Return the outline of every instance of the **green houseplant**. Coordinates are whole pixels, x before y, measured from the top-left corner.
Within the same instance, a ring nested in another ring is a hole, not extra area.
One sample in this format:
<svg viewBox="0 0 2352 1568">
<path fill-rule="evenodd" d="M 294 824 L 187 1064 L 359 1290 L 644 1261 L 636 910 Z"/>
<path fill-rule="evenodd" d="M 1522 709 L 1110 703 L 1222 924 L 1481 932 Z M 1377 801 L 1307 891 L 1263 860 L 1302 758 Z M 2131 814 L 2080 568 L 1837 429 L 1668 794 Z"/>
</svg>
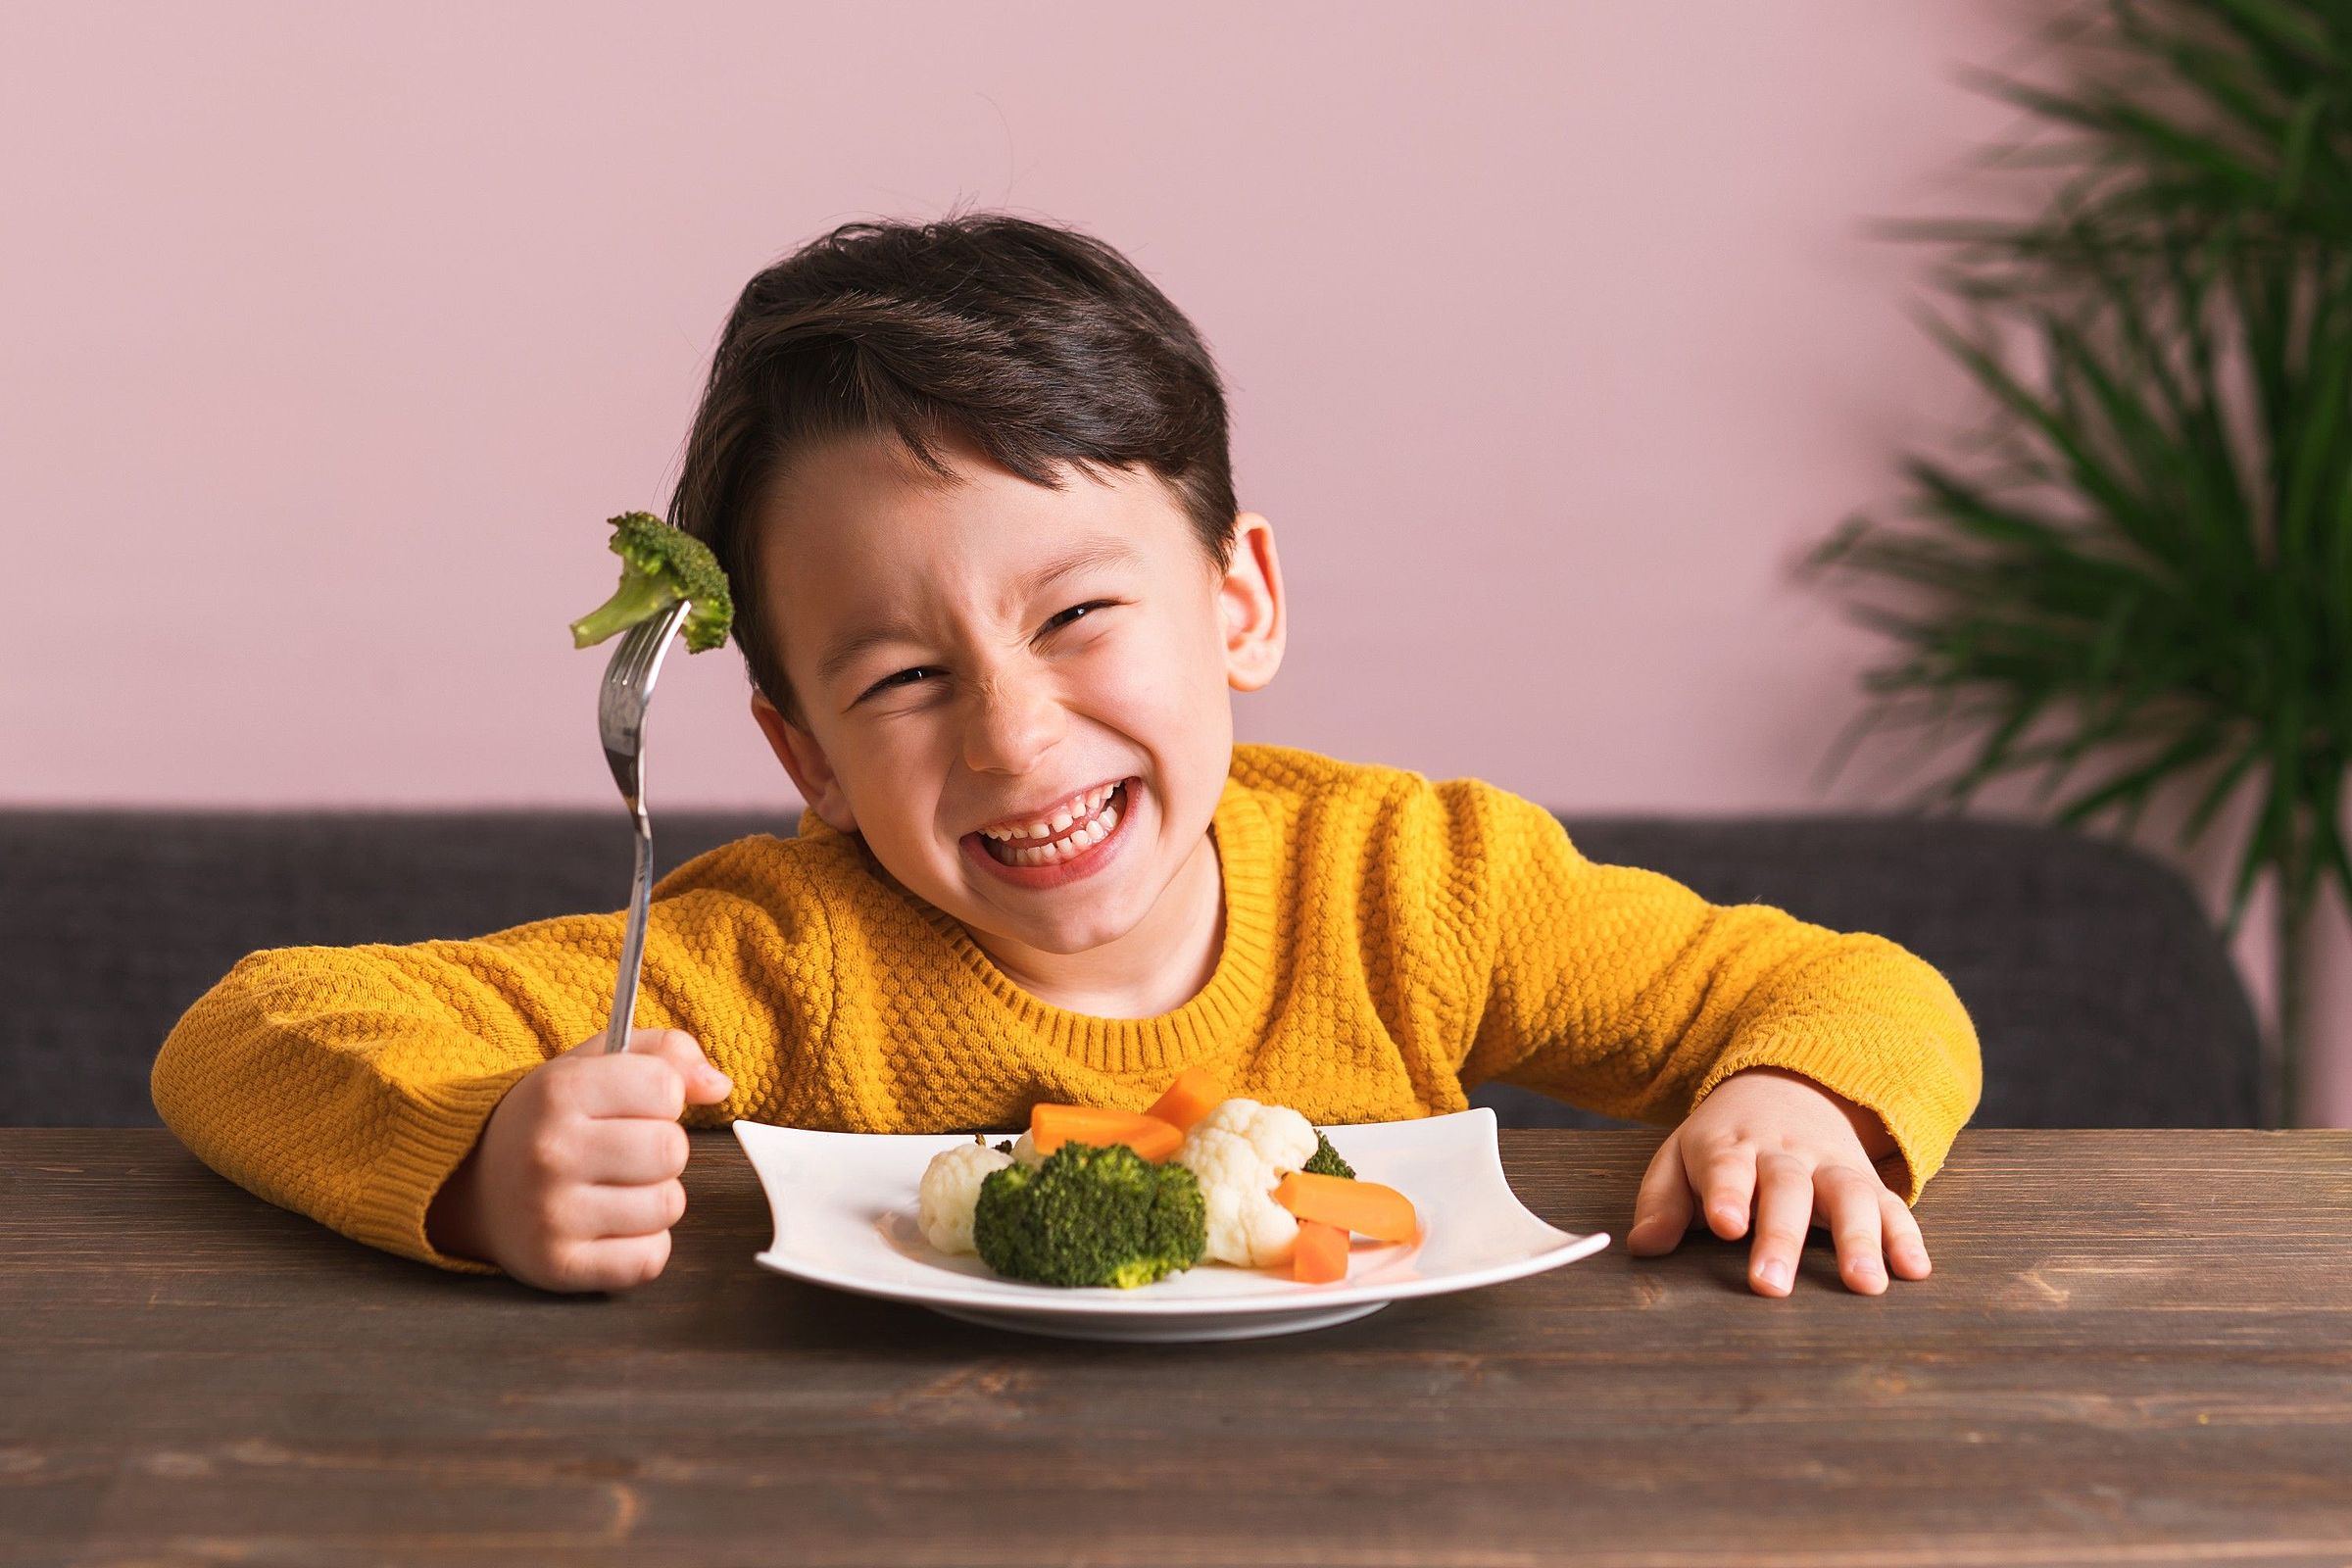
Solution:
<svg viewBox="0 0 2352 1568">
<path fill-rule="evenodd" d="M 1925 323 L 1991 399 L 1992 426 L 1957 463 L 1906 456 L 1905 526 L 1851 516 L 1805 556 L 1799 574 L 1901 585 L 1904 606 L 1854 605 L 1853 617 L 1896 639 L 1900 652 L 1863 679 L 1878 699 L 1833 747 L 1832 773 L 1858 737 L 1886 722 L 1960 722 L 1983 735 L 1974 759 L 1916 803 L 1959 810 L 1988 778 L 2039 765 L 2039 804 L 2087 763 L 2103 770 L 2056 810 L 2072 826 L 2114 811 L 2129 837 L 2153 793 L 2195 788 L 2179 842 L 2192 848 L 2241 788 L 2261 791 L 2235 871 L 2224 935 L 2233 938 L 2266 872 L 2277 890 L 2278 1019 L 2263 1046 L 2264 1120 L 2294 1126 L 2307 1057 L 2306 931 L 2325 878 L 2352 899 L 2352 866 L 2338 826 L 2352 713 L 2352 0 L 2098 0 L 2075 40 L 2084 60 L 2063 88 L 1976 73 L 1989 90 L 2024 109 L 2040 144 L 1997 154 L 2049 183 L 2028 219 L 1890 223 L 1888 232 L 1942 247 L 1936 282 L 1954 308 L 1923 313 Z"/>
</svg>

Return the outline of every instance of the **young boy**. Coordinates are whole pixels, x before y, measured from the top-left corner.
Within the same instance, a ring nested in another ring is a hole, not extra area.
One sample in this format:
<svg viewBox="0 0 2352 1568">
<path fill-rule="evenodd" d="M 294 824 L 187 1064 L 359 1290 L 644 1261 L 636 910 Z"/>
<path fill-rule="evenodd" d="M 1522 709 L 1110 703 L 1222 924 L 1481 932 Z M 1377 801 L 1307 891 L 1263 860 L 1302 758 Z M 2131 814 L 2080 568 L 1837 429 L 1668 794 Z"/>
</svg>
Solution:
<svg viewBox="0 0 2352 1568">
<path fill-rule="evenodd" d="M 670 513 L 729 568 L 756 720 L 808 805 L 797 838 L 747 838 L 682 865 L 656 888 L 630 1052 L 601 1052 L 623 920 L 617 913 L 558 917 L 467 941 L 260 952 L 242 960 L 174 1026 L 152 1073 L 158 1110 L 199 1156 L 254 1192 L 380 1249 L 561 1291 L 623 1289 L 659 1275 L 683 1205 L 684 1132 L 735 1117 L 882 1133 L 1010 1128 L 1041 1099 L 1142 1108 L 1186 1065 L 1214 1063 L 1232 1090 L 1334 1124 L 1454 1112 L 1479 1081 L 1502 1078 L 1619 1115 L 1674 1124 L 1642 1183 L 1627 1243 L 1636 1254 L 1671 1250 L 1700 1207 L 1717 1236 L 1753 1234 L 1751 1288 L 1783 1297 L 1810 1223 L 1832 1232 L 1845 1285 L 1870 1294 L 1931 1266 L 1909 1205 L 1977 1103 L 1981 1066 L 1971 1020 L 1936 969 L 1886 938 L 1834 932 L 1764 906 L 1712 906 L 1662 874 L 1586 861 L 1546 810 L 1495 788 L 1232 741 L 1229 691 L 1263 687 L 1283 656 L 1287 609 L 1270 521 L 1235 507 L 1219 376 L 1189 321 L 1120 255 L 1071 230 L 980 213 L 930 224 L 847 224 L 752 279 L 718 345 Z"/>
</svg>

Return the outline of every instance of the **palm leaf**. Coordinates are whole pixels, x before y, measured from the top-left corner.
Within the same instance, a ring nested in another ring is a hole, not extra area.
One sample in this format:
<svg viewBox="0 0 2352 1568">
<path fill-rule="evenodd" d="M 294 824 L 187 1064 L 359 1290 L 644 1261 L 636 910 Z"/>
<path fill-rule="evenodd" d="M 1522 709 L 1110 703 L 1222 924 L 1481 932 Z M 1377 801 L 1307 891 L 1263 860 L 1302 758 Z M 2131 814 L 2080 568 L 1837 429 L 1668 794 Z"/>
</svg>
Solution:
<svg viewBox="0 0 2352 1568">
<path fill-rule="evenodd" d="M 2352 907 L 2352 861 L 2338 827 L 2345 768 L 2339 765 L 2326 770 L 2321 774 L 2322 790 L 2320 808 L 2313 815 L 2320 851 L 2347 907 Z"/>
<path fill-rule="evenodd" d="M 2284 85 L 2310 80 L 2314 67 L 2325 76 L 2340 80 L 2345 58 L 2326 20 L 2313 14 L 2311 8 L 2273 0 L 2211 0 L 2215 10 L 2250 47 L 2256 59 Z"/>
<path fill-rule="evenodd" d="M 2076 481 L 2115 518 L 2134 517 L 2143 511 L 2142 503 L 2124 488 L 2115 475 L 2089 452 L 2082 431 L 2069 425 L 2052 407 L 2025 387 L 1989 350 L 1973 343 L 1937 318 L 1922 317 L 1926 329 L 1942 343 L 1999 402 L 2035 427 L 2044 439 L 2066 458 Z M 2145 517 L 2137 517 L 2136 526 L 2145 526 Z"/>
<path fill-rule="evenodd" d="M 2150 760 L 2120 773 L 2060 808 L 2057 818 L 2062 825 L 2078 825 L 2120 800 L 2143 798 L 2155 785 L 2171 780 L 2187 765 L 2201 761 L 2219 750 L 2224 740 L 2219 725 L 2208 725 L 2180 738 Z"/>
<path fill-rule="evenodd" d="M 2246 773 L 2263 759 L 2266 750 L 2258 739 L 2246 746 L 2228 767 L 2223 770 L 2187 818 L 2179 841 L 2183 849 L 2192 848 L 2210 824 L 2211 819 L 2242 781 Z"/>
</svg>

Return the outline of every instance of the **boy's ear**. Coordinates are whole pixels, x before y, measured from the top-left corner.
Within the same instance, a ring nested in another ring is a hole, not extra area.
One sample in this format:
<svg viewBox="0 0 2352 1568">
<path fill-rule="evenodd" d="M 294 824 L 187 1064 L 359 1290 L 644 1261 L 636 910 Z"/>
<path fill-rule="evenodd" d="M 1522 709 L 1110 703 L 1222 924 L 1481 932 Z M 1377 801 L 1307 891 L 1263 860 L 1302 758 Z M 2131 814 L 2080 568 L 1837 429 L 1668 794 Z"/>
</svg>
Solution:
<svg viewBox="0 0 2352 1568">
<path fill-rule="evenodd" d="M 1238 691 L 1254 691 L 1270 682 L 1282 659 L 1286 633 L 1285 599 L 1271 523 L 1259 514 L 1245 512 L 1238 514 L 1231 563 L 1217 589 L 1223 622 L 1229 686 Z"/>
<path fill-rule="evenodd" d="M 839 781 L 812 734 L 791 722 L 756 688 L 751 697 L 752 713 L 775 754 L 803 797 L 824 822 L 844 833 L 856 832 L 855 818 Z"/>
</svg>

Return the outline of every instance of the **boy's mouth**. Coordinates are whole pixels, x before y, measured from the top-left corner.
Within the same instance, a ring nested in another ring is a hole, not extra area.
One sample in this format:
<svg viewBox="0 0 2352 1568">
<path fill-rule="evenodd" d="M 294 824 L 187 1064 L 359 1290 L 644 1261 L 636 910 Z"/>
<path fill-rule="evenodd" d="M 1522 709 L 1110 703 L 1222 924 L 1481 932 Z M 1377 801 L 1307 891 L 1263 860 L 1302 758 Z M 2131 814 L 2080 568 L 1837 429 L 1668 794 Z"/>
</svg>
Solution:
<svg viewBox="0 0 2352 1568">
<path fill-rule="evenodd" d="M 1023 885 L 1052 886 L 1091 871 L 1109 857 L 1131 812 L 1139 780 L 1128 778 L 1081 792 L 1032 821 L 995 826 L 964 835 L 965 852 Z"/>
</svg>

